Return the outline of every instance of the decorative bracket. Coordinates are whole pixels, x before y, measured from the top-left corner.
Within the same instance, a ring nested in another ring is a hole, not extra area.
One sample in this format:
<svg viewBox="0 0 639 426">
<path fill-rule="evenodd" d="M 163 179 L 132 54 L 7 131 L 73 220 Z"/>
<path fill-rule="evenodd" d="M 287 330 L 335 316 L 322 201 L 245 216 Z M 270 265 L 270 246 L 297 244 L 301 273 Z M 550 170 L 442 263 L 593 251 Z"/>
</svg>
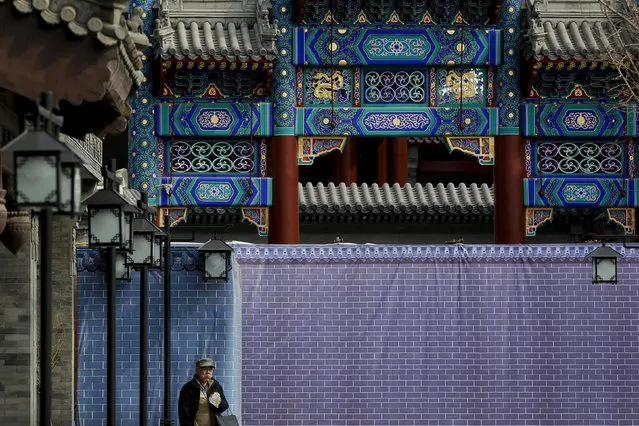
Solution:
<svg viewBox="0 0 639 426">
<path fill-rule="evenodd" d="M 312 165 L 316 156 L 324 155 L 336 150 L 343 151 L 347 141 L 347 137 L 298 137 L 298 165 Z"/>
<path fill-rule="evenodd" d="M 446 142 L 448 151 L 458 150 L 464 153 L 477 157 L 478 161 L 480 165 L 494 165 L 494 137 L 462 137 L 446 136 Z"/>
<path fill-rule="evenodd" d="M 158 226 L 164 227 L 164 221 L 167 214 L 169 217 L 170 227 L 174 227 L 183 222 L 186 223 L 187 219 L 188 208 L 159 208 Z"/>
<path fill-rule="evenodd" d="M 526 236 L 535 236 L 538 228 L 543 224 L 548 221 L 552 221 L 553 212 L 553 208 L 543 208 L 533 207 L 531 208 L 526 208 Z"/>
<path fill-rule="evenodd" d="M 608 208 L 607 211 L 609 221 L 613 222 L 619 225 L 623 228 L 625 235 L 635 235 L 635 208 Z"/>
<path fill-rule="evenodd" d="M 242 220 L 250 223 L 256 226 L 258 230 L 258 235 L 262 237 L 268 236 L 269 218 L 269 211 L 268 207 L 262 207 L 258 208 L 241 208 Z"/>
</svg>

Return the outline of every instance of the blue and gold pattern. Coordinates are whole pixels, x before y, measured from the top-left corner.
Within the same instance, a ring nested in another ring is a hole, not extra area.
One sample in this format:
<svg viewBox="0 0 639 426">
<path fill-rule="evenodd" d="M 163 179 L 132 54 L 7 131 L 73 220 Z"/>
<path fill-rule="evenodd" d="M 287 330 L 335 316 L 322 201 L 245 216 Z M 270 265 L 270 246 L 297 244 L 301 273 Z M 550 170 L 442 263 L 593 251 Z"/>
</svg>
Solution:
<svg viewBox="0 0 639 426">
<path fill-rule="evenodd" d="M 244 176 L 256 173 L 260 163 L 258 141 L 254 140 L 252 145 L 250 139 L 216 139 L 205 140 L 196 139 L 165 141 L 167 151 L 170 150 L 170 155 L 166 156 L 164 167 L 171 174 L 177 176 L 211 174 L 238 175 Z"/>
<path fill-rule="evenodd" d="M 589 208 L 598 207 L 637 207 L 636 179 L 606 178 L 566 177 L 559 178 L 554 177 L 550 178 L 524 178 L 524 205 L 531 207 L 585 207 Z"/>
<path fill-rule="evenodd" d="M 496 23 L 503 31 L 503 64 L 497 68 L 497 88 L 496 105 L 499 109 L 499 135 L 519 135 L 520 98 L 520 20 L 522 1 L 518 0 L 504 0 L 499 10 L 500 12 Z"/>
<path fill-rule="evenodd" d="M 635 213 L 635 208 L 608 208 L 607 213 L 609 221 L 617 224 L 622 227 L 625 235 L 635 235 L 636 230 Z"/>
<path fill-rule="evenodd" d="M 463 63 L 473 65 L 500 65 L 501 57 L 502 31 L 497 29 L 471 29 L 462 32 L 458 27 L 442 28 L 423 28 L 407 29 L 403 27 L 390 29 L 378 28 L 373 29 L 362 27 L 340 27 L 332 29 L 326 26 L 297 29 L 293 40 L 294 51 L 294 65 L 446 65 Z"/>
<path fill-rule="evenodd" d="M 327 154 L 334 151 L 338 151 L 342 152 L 347 142 L 347 137 L 334 137 L 330 138 L 312 137 L 298 137 L 298 165 L 311 165 L 316 157 Z"/>
<path fill-rule="evenodd" d="M 627 167 L 627 156 L 627 150 L 633 149 L 627 144 L 613 140 L 572 139 L 567 138 L 558 140 L 529 141 L 526 146 L 527 168 L 528 177 L 555 176 L 589 176 L 612 177 L 633 177 L 629 172 L 633 169 Z M 629 173 L 625 173 L 627 168 Z"/>
<path fill-rule="evenodd" d="M 535 236 L 538 228 L 542 225 L 547 222 L 551 222 L 553 218 L 553 208 L 538 208 L 526 208 L 526 236 Z"/>
<path fill-rule="evenodd" d="M 316 105 L 325 106 L 329 105 L 342 106 L 351 106 L 353 102 L 353 68 L 345 68 L 335 69 L 314 67 L 304 71 L 304 105 L 311 106 Z"/>
<path fill-rule="evenodd" d="M 132 112 L 129 122 L 129 183 L 130 187 L 149 194 L 149 204 L 154 206 L 157 202 L 156 185 L 156 179 L 160 174 L 159 168 L 162 158 L 159 153 L 158 144 L 155 136 L 153 107 L 156 101 L 152 92 L 152 78 L 153 72 L 152 68 L 153 48 L 148 46 L 142 53 L 143 66 L 142 71 L 145 77 L 136 95 L 132 100 Z M 137 7 L 141 7 L 143 11 L 143 29 L 146 36 L 151 40 L 153 33 L 153 0 L 140 0 L 131 3 L 130 12 Z"/>
<path fill-rule="evenodd" d="M 250 136 L 270 136 L 272 128 L 271 117 L 271 104 L 266 102 L 257 104 L 239 103 L 199 103 L 161 104 L 157 105 L 157 112 L 156 131 L 158 136 L 169 136 L 173 135 L 178 137 L 191 136 L 207 137 Z"/>
<path fill-rule="evenodd" d="M 484 165 L 494 165 L 494 137 L 446 137 L 446 144 L 449 152 L 457 150 L 466 154 L 472 155 L 478 159 L 479 164 Z"/>
<path fill-rule="evenodd" d="M 293 37 L 294 27 L 292 17 L 292 2 L 288 0 L 274 0 L 271 12 L 273 19 L 278 21 L 280 35 L 276 42 L 278 57 L 274 64 L 273 73 L 273 88 L 271 92 L 271 99 L 274 105 L 273 112 L 273 135 L 294 135 L 295 107 L 296 103 L 295 78 L 296 71 L 292 61 Z"/>
<path fill-rule="evenodd" d="M 486 71 L 480 68 L 462 69 L 459 67 L 452 68 L 439 68 L 437 71 L 437 106 L 455 106 L 464 108 L 468 106 L 482 106 L 486 104 L 485 85 L 485 77 Z"/>
<path fill-rule="evenodd" d="M 258 207 L 256 208 L 242 208 L 241 211 L 242 220 L 248 222 L 257 227 L 258 233 L 259 236 L 264 237 L 268 236 L 269 222 L 269 207 Z"/>
<path fill-rule="evenodd" d="M 205 177 L 185 177 L 161 178 L 158 183 L 172 187 L 172 191 L 161 191 L 159 206 L 164 207 L 195 207 L 199 206 L 206 207 L 255 206 L 270 206 L 272 202 L 272 178 L 258 178 L 211 176 Z"/>
<path fill-rule="evenodd" d="M 372 69 L 364 72 L 363 84 L 364 102 L 367 104 L 419 104 L 424 103 L 427 99 L 426 83 L 427 79 L 426 73 L 422 70 L 382 70 Z"/>
<path fill-rule="evenodd" d="M 523 105 L 522 129 L 524 136 L 581 137 L 603 137 L 638 136 L 638 127 L 636 106 L 632 105 L 625 106 L 608 104 L 592 103 L 565 103 L 545 102 L 543 103 L 528 103 Z"/>
<path fill-rule="evenodd" d="M 296 108 L 296 134 L 300 136 L 320 136 L 324 135 L 339 136 L 383 136 L 387 135 L 400 136 L 456 135 L 487 136 L 496 135 L 497 129 L 497 108 L 475 108 L 471 107 L 462 109 L 439 107 L 432 108 L 421 106 L 405 105 L 399 106 L 348 108 Z"/>
</svg>

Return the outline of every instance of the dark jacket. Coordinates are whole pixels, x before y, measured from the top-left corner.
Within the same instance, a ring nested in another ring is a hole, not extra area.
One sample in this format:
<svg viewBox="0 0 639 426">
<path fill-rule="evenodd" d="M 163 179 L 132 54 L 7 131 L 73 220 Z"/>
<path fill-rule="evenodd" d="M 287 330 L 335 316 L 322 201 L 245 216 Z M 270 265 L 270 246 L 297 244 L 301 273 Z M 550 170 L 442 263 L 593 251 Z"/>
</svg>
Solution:
<svg viewBox="0 0 639 426">
<path fill-rule="evenodd" d="M 200 387 L 194 374 L 194 378 L 188 382 L 181 388 L 178 405 L 179 419 L 180 426 L 194 426 L 196 414 L 199 406 L 200 392 Z M 208 391 L 207 398 L 217 391 L 221 397 L 221 403 L 217 408 L 209 402 L 209 407 L 211 411 L 211 417 L 215 426 L 215 422 L 213 416 L 221 413 L 228 409 L 228 403 L 225 397 L 221 384 L 213 378 Z"/>
</svg>

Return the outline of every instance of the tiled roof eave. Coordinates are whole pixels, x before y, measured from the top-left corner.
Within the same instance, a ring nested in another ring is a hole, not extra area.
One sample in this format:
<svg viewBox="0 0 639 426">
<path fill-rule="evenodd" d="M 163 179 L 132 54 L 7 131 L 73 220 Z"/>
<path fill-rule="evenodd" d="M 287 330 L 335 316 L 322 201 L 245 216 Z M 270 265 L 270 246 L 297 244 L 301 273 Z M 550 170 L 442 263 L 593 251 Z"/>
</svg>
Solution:
<svg viewBox="0 0 639 426">
<path fill-rule="evenodd" d="M 142 65 L 139 48 L 149 43 L 144 34 L 132 34 L 128 29 L 121 25 L 109 25 L 104 20 L 110 17 L 101 15 L 111 13 L 108 8 L 98 7 L 84 0 L 64 0 L 56 2 L 44 2 L 36 0 L 14 0 L 10 2 L 16 10 L 22 14 L 37 13 L 43 21 L 50 25 L 66 25 L 67 29 L 77 37 L 94 37 L 103 46 L 107 48 L 119 46 L 119 53 L 122 58 L 134 84 L 139 87 L 143 79 L 141 71 Z M 0 0 L 0 8 L 10 1 Z M 143 44 L 136 47 L 137 41 Z M 115 1 L 113 11 L 117 8 Z"/>
<path fill-rule="evenodd" d="M 276 25 L 269 23 L 257 22 L 253 19 L 238 19 L 230 22 L 204 17 L 174 19 L 171 15 L 172 11 L 168 10 L 161 24 L 154 32 L 155 55 L 165 60 L 171 59 L 184 60 L 202 60 L 212 62 L 256 62 L 273 61 L 276 57 L 275 40 L 279 33 Z"/>
<path fill-rule="evenodd" d="M 198 55 L 183 55 L 178 53 L 172 54 L 170 52 L 161 50 L 156 48 L 155 52 L 157 57 L 161 58 L 163 60 L 169 60 L 174 59 L 180 61 L 193 61 L 216 62 L 241 62 L 239 63 L 256 62 L 260 63 L 267 62 L 273 62 L 276 58 L 276 54 L 258 55 L 249 56 L 243 55 L 210 55 L 206 54 Z"/>
<path fill-rule="evenodd" d="M 617 27 L 621 23 L 614 23 L 606 19 L 594 19 L 590 17 L 578 19 L 566 17 L 559 19 L 555 18 L 551 19 L 528 15 L 524 22 L 524 29 L 522 47 L 524 57 L 531 58 L 537 61 L 600 61 L 609 59 L 610 55 L 621 54 L 639 57 L 639 49 L 628 50 L 628 43 L 616 35 Z"/>
</svg>

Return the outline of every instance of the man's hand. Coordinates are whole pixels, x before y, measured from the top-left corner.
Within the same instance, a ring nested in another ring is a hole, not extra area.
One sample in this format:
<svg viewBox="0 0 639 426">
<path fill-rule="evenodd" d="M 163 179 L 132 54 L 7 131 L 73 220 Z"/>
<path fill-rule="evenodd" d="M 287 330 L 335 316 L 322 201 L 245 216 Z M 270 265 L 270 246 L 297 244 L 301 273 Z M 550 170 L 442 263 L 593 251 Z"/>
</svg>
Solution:
<svg viewBox="0 0 639 426">
<path fill-rule="evenodd" d="M 219 393 L 220 392 L 215 392 L 209 397 L 209 401 L 214 407 L 218 408 L 221 402 L 221 397 Z"/>
</svg>

